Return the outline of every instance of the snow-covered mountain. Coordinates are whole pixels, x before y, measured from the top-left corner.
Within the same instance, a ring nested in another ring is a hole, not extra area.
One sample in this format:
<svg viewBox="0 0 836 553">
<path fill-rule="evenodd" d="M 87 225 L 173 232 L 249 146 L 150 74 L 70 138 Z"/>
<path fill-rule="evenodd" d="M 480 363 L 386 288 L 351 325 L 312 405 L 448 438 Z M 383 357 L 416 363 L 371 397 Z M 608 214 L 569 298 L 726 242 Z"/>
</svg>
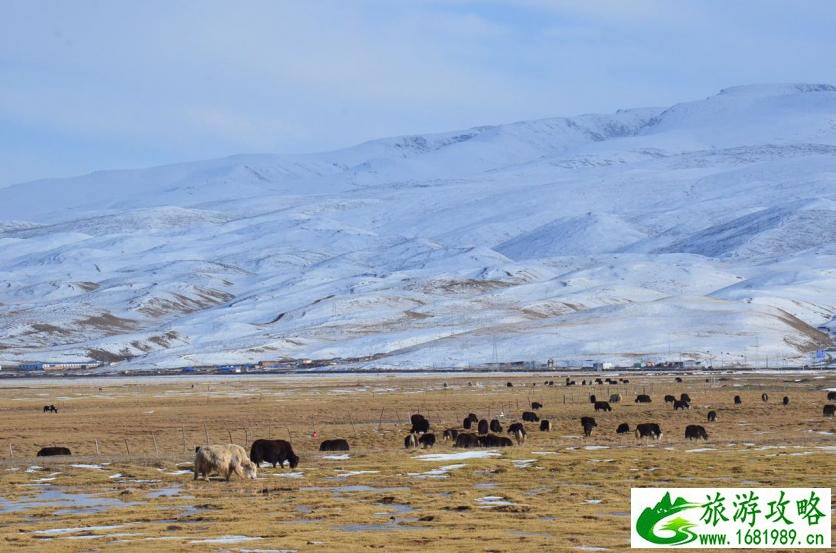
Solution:
<svg viewBox="0 0 836 553">
<path fill-rule="evenodd" d="M 518 360 L 563 361 L 694 357 L 726 361 L 802 360 L 809 351 L 831 344 L 820 330 L 836 312 L 836 86 L 788 84 L 735 87 L 705 99 L 664 108 L 623 110 L 614 114 L 545 119 L 438 134 L 386 138 L 342 150 L 312 155 L 250 155 L 141 170 L 99 172 L 78 178 L 41 180 L 0 189 L 0 360 L 93 358 L 117 360 L 133 368 L 284 358 L 375 358 L 365 365 L 420 368 Z"/>
</svg>

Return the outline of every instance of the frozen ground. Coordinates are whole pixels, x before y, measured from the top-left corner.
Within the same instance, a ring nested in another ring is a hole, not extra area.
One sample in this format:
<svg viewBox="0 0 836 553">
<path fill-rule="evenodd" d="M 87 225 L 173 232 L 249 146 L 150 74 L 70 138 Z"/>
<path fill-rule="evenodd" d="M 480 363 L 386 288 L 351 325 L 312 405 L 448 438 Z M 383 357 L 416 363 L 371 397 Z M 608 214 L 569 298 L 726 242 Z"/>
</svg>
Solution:
<svg viewBox="0 0 836 553">
<path fill-rule="evenodd" d="M 763 85 L 731 88 L 706 99 L 671 106 L 523 122 L 431 135 L 388 138 L 333 152 L 298 156 L 252 155 L 133 171 L 104 171 L 77 178 L 44 180 L 0 189 L 0 361 L 87 358 L 125 360 L 120 369 L 289 358 L 344 358 L 350 366 L 415 368 L 448 367 L 495 361 L 610 359 L 616 361 L 685 356 L 726 364 L 807 359 L 807 353 L 830 343 L 824 330 L 836 311 L 836 88 L 823 85 Z"/>
</svg>

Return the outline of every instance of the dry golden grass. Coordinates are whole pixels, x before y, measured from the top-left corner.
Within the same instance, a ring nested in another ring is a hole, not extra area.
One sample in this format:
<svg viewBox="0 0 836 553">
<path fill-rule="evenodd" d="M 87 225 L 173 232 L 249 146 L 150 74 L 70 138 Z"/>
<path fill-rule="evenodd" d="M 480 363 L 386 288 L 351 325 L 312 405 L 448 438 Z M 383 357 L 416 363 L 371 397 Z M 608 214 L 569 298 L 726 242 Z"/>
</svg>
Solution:
<svg viewBox="0 0 836 553">
<path fill-rule="evenodd" d="M 563 375 L 501 377 L 470 376 L 255 378 L 232 377 L 213 381 L 203 379 L 4 382 L 0 392 L 2 411 L 0 498 L 24 502 L 44 491 L 79 493 L 118 503 L 99 512 L 64 512 L 73 506 L 51 502 L 11 512 L 0 507 L 0 549 L 25 548 L 54 551 L 78 551 L 99 548 L 133 550 L 295 549 L 300 551 L 415 550 L 495 551 L 574 550 L 584 545 L 619 550 L 629 549 L 629 489 L 634 486 L 832 486 L 836 472 L 833 451 L 834 420 L 821 417 L 825 388 L 836 386 L 834 374 L 797 376 L 729 375 L 710 383 L 695 375 L 675 384 L 673 376 L 630 376 L 629 386 L 563 387 Z M 459 452 L 442 441 L 431 451 L 405 451 L 402 446 L 410 414 L 419 411 L 429 417 L 440 440 L 443 427 L 456 426 L 471 411 L 487 418 L 504 410 L 506 427 L 533 400 L 544 403 L 540 416 L 553 420 L 554 431 L 542 434 L 531 423 L 528 443 L 499 451 L 500 457 L 455 461 L 420 461 L 419 454 Z M 212 443 L 236 442 L 248 448 L 253 438 L 291 438 L 300 458 L 299 477 L 288 477 L 290 469 L 261 468 L 258 481 L 193 482 L 191 474 L 172 474 L 189 468 L 194 445 L 204 443 L 207 432 Z M 613 431 L 619 423 L 660 422 L 665 433 L 661 443 L 643 444 Z M 316 450 L 322 438 L 346 437 L 353 447 L 348 460 L 329 460 Z M 612 413 L 594 413 L 586 397 L 592 392 L 604 399 L 618 391 L 625 397 Z M 694 399 L 691 411 L 674 413 L 662 400 L 664 394 L 686 392 Z M 71 447 L 74 458 L 34 458 L 35 451 L 50 444 Z M 688 442 L 682 438 L 686 424 L 703 424 L 711 436 L 707 443 Z M 582 438 L 578 418 L 583 415 L 595 415 L 599 425 L 591 438 Z M 259 539 L 237 543 L 191 543 L 227 535 L 240 535 Z M 511 504 L 485 509 L 478 499 L 497 495 Z M 451 465 L 465 465 L 450 469 L 446 478 L 420 477 L 421 473 Z M 44 531 L 93 526 L 115 527 L 58 534 Z M 651 405 L 633 404 L 636 392 L 653 396 Z M 42 405 L 58 404 L 59 415 L 41 413 Z M 704 422 L 709 409 L 718 411 L 718 423 Z M 69 466 L 86 463 L 103 465 L 101 469 Z M 733 406 L 734 394 L 743 396 L 743 406 Z M 792 400 L 786 408 L 779 402 L 784 394 Z M 561 385 L 543 387 L 546 377 Z M 759 399 L 763 391 L 770 394 L 769 404 Z M 525 468 L 513 461 L 535 460 Z M 344 471 L 369 471 L 346 476 Z M 153 496 L 167 490 L 174 495 Z"/>
</svg>

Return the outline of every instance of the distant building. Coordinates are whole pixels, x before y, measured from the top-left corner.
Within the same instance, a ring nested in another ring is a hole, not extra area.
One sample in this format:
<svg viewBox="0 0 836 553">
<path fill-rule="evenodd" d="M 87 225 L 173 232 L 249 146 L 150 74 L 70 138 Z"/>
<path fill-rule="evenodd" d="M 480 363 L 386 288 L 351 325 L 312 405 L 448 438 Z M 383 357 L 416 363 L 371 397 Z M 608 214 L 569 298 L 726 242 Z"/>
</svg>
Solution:
<svg viewBox="0 0 836 553">
<path fill-rule="evenodd" d="M 72 369 L 85 369 L 94 368 L 100 366 L 100 363 L 95 361 L 61 361 L 57 362 L 45 362 L 41 363 L 43 371 L 56 371 Z"/>
</svg>

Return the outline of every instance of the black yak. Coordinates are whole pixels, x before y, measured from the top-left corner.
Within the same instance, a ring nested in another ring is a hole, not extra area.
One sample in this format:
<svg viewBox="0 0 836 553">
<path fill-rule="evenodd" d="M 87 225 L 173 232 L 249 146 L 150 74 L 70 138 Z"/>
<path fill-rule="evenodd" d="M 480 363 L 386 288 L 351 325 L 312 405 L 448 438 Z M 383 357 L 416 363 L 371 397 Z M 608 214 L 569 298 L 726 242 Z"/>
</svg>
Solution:
<svg viewBox="0 0 836 553">
<path fill-rule="evenodd" d="M 539 421 L 539 417 L 533 412 L 527 411 L 522 413 L 522 417 L 523 421 L 530 422 L 537 422 Z"/>
<path fill-rule="evenodd" d="M 636 438 L 651 437 L 658 440 L 662 437 L 662 433 L 660 426 L 656 423 L 643 423 L 636 426 Z"/>
<path fill-rule="evenodd" d="M 708 440 L 708 435 L 704 427 L 700 425 L 687 425 L 685 431 L 685 438 L 691 440 L 698 439 Z"/>
<path fill-rule="evenodd" d="M 36 455 L 37 457 L 54 456 L 67 456 L 71 455 L 70 449 L 65 447 L 54 446 L 52 447 L 46 447 L 42 448 L 38 451 Z"/>
<path fill-rule="evenodd" d="M 299 458 L 294 452 L 290 443 L 284 440 L 274 440 L 258 439 L 253 442 L 250 451 L 250 460 L 258 466 L 264 461 L 272 464 L 274 468 L 278 465 L 284 468 L 284 463 L 288 462 L 290 468 L 296 468 L 299 462 Z"/>
<path fill-rule="evenodd" d="M 349 445 L 346 439 L 332 439 L 330 440 L 326 440 L 320 443 L 319 451 L 349 451 Z"/>
</svg>

